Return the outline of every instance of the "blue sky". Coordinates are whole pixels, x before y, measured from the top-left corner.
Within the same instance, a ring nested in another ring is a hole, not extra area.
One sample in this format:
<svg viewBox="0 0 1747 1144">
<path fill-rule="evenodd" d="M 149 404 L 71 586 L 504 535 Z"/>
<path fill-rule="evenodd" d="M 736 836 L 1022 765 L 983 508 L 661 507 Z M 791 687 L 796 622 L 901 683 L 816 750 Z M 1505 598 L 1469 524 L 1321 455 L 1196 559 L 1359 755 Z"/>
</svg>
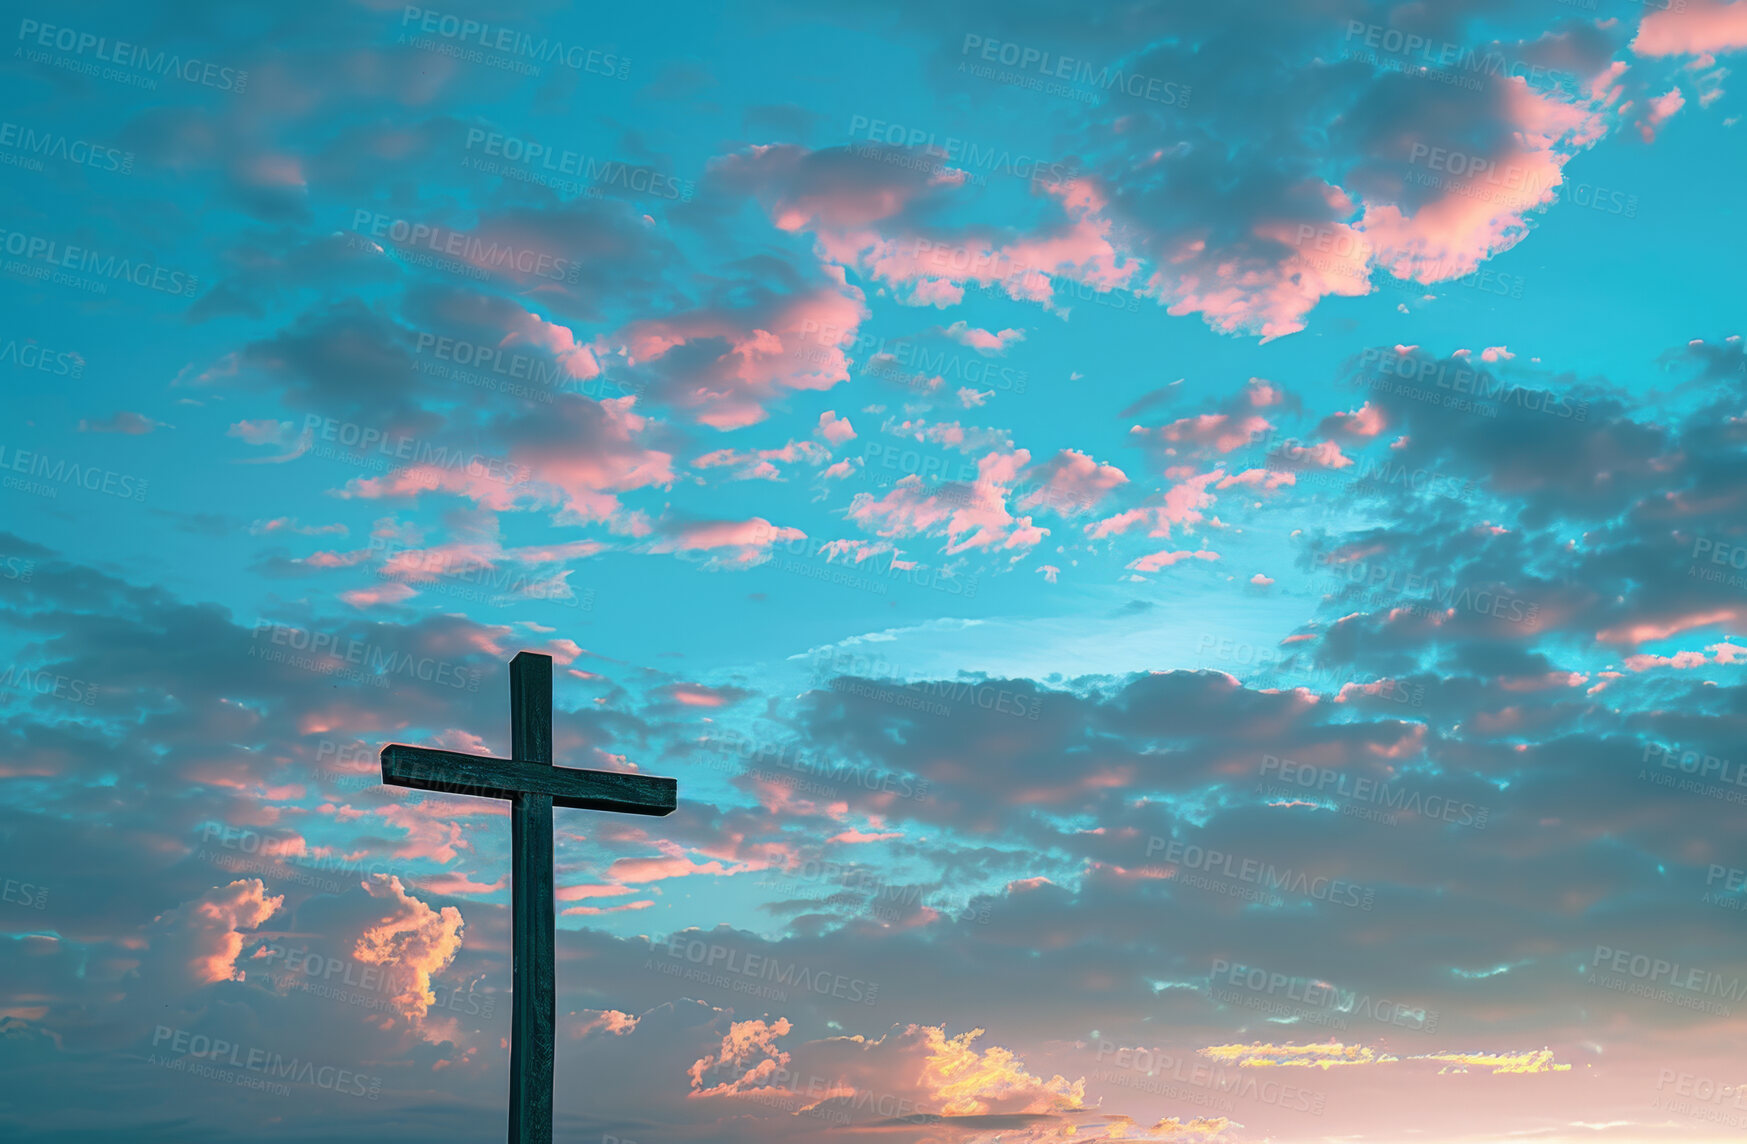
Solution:
<svg viewBox="0 0 1747 1144">
<path fill-rule="evenodd" d="M 505 755 L 506 663 L 520 649 L 555 658 L 559 764 L 677 776 L 681 809 L 657 821 L 559 812 L 560 1127 L 581 1139 L 801 1139 L 846 1125 L 921 1140 L 1277 1141 L 1724 1138 L 1747 1119 L 1729 1084 L 1741 1032 L 1740 629 L 1746 620 L 1739 188 L 1747 178 L 1732 71 L 1747 40 L 1747 4 L 1017 6 L 990 3 L 420 8 L 322 1 L 289 9 L 212 4 L 18 13 L 0 127 L 0 374 L 6 382 L 0 565 L 0 787 L 0 1044 L 33 1098 L 0 1100 L 0 1123 L 21 1139 L 343 1139 L 500 1131 L 507 1028 L 507 831 L 501 806 L 380 786 L 376 752 L 389 741 Z M 321 1079 L 262 1089 L 205 1036 L 375 1079 L 369 1100 Z M 317 955 L 325 993 L 296 976 Z"/>
</svg>

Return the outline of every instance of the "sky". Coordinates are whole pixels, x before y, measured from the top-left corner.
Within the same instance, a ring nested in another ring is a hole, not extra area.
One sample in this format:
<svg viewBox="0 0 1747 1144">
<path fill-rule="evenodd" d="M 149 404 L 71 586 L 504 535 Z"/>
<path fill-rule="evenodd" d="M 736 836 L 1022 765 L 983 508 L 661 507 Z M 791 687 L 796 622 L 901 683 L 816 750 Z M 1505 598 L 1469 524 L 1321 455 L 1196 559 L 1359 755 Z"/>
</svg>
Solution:
<svg viewBox="0 0 1747 1144">
<path fill-rule="evenodd" d="M 1740 67 L 1747 0 L 1133 3 L 381 4 L 25 4 L 11 11 L 0 133 L 0 1069 L 0 1136 L 30 1142 L 490 1140 L 505 1130 L 510 1019 L 509 826 L 505 802 L 382 786 L 377 753 L 391 742 L 508 756 L 508 660 L 522 650 L 553 657 L 557 765 L 677 778 L 670 817 L 556 811 L 557 1133 L 592 1144 L 756 1141 L 1575 1144 L 1739 1139 L 1747 1122 L 1747 686 L 1747 427 Z"/>
</svg>

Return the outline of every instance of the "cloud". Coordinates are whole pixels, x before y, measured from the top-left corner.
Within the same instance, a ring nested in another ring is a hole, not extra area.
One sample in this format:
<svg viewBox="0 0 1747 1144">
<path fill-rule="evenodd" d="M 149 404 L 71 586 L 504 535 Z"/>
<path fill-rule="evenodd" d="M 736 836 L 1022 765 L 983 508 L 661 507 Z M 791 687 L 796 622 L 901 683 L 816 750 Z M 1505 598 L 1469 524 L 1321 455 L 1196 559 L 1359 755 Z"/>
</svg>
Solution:
<svg viewBox="0 0 1747 1144">
<path fill-rule="evenodd" d="M 243 979 L 243 972 L 235 965 L 246 941 L 241 931 L 255 929 L 272 917 L 284 903 L 284 896 L 269 896 L 262 880 L 243 878 L 213 889 L 159 916 L 152 925 L 148 958 L 141 967 L 141 978 L 150 985 L 172 980 L 189 987 Z"/>
<path fill-rule="evenodd" d="M 363 883 L 363 890 L 387 912 L 357 937 L 355 954 L 359 961 L 388 969 L 398 986 L 389 998 L 404 1018 L 415 1021 L 426 1016 L 435 997 L 430 988 L 432 976 L 447 967 L 461 947 L 462 919 L 459 909 L 447 905 L 436 911 L 407 893 L 398 877 L 375 875 Z"/>
<path fill-rule="evenodd" d="M 1100 463 L 1089 456 L 1074 450 L 1061 450 L 1050 460 L 1028 471 L 1025 478 L 1037 486 L 1019 499 L 1020 507 L 1048 506 L 1064 517 L 1094 510 L 1102 500 L 1114 490 L 1128 482 L 1127 474 L 1114 466 Z"/>
<path fill-rule="evenodd" d="M 715 520 L 665 519 L 657 527 L 658 538 L 652 545 L 652 551 L 685 553 L 731 550 L 725 558 L 726 565 L 745 568 L 765 561 L 772 546 L 787 541 L 805 539 L 805 533 L 795 527 L 774 525 L 763 517 L 754 517 L 743 521 Z"/>
<path fill-rule="evenodd" d="M 1631 45 L 1633 52 L 1645 56 L 1698 55 L 1747 49 L 1747 7 L 1737 0 L 1688 0 L 1683 4 L 1647 10 Z"/>
<path fill-rule="evenodd" d="M 78 424 L 78 432 L 101 433 L 109 433 L 138 436 L 150 433 L 157 429 L 167 427 L 165 423 L 157 421 L 138 413 L 127 411 L 118 411 L 109 418 L 101 421 L 92 421 L 81 419 Z"/>
</svg>

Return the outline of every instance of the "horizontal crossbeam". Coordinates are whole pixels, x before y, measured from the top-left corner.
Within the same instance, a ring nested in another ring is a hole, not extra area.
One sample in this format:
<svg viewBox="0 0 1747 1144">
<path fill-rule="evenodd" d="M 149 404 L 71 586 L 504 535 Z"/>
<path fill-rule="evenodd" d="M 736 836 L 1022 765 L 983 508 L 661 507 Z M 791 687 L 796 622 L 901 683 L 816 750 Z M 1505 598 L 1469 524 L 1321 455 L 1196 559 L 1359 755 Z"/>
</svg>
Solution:
<svg viewBox="0 0 1747 1144">
<path fill-rule="evenodd" d="M 437 792 L 504 799 L 525 793 L 551 795 L 555 807 L 660 816 L 672 813 L 677 806 L 677 780 L 673 778 L 567 768 L 390 743 L 381 753 L 383 783 Z"/>
</svg>

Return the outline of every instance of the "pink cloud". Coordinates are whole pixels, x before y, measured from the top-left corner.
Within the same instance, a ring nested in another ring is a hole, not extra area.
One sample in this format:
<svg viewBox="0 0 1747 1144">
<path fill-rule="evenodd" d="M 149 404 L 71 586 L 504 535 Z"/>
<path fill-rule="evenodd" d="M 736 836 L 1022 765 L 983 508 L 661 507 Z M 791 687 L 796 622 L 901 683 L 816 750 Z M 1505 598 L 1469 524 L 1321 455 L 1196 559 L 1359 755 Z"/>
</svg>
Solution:
<svg viewBox="0 0 1747 1144">
<path fill-rule="evenodd" d="M 867 313 L 860 289 L 848 285 L 840 268 L 827 266 L 830 282 L 795 294 L 769 297 L 750 309 L 709 308 L 634 323 L 621 335 L 631 364 L 646 364 L 669 370 L 670 403 L 703 424 L 722 430 L 741 428 L 767 419 L 767 406 L 788 391 L 826 390 L 849 378 L 849 362 L 840 342 L 854 333 Z"/>
<path fill-rule="evenodd" d="M 1509 142 L 1498 153 L 1485 155 L 1489 165 L 1469 174 L 1440 173 L 1440 193 L 1408 210 L 1392 202 L 1367 203 L 1360 223 L 1367 256 L 1398 278 L 1431 284 L 1472 273 L 1482 261 L 1513 246 L 1529 233 L 1523 215 L 1555 201 L 1564 165 L 1575 152 L 1606 133 L 1603 118 L 1591 108 L 1533 88 L 1522 77 L 1512 76 L 1499 80 L 1504 117 L 1510 129 Z M 1410 138 L 1403 145 L 1431 146 L 1429 142 Z"/>
<path fill-rule="evenodd" d="M 1643 140 L 1647 143 L 1654 142 L 1658 128 L 1684 106 L 1685 101 L 1684 97 L 1678 88 L 1671 88 L 1668 92 L 1647 101 L 1645 112 L 1639 119 L 1637 126 Z"/>
<path fill-rule="evenodd" d="M 1020 507 L 1047 506 L 1065 517 L 1092 510 L 1112 491 L 1128 481 L 1126 474 L 1116 467 L 1098 462 L 1088 455 L 1072 450 L 1062 450 L 1048 462 L 1033 469 L 1027 477 L 1039 486 L 1019 500 Z"/>
<path fill-rule="evenodd" d="M 518 314 L 499 346 L 506 349 L 522 345 L 532 346 L 551 355 L 569 377 L 580 380 L 591 380 L 601 373 L 596 347 L 578 342 L 570 328 L 547 320 L 536 314 L 518 308 Z"/>
<path fill-rule="evenodd" d="M 1388 426 L 1387 418 L 1381 408 L 1367 401 L 1358 410 L 1349 412 L 1335 412 L 1324 418 L 1317 428 L 1317 434 L 1326 437 L 1340 436 L 1349 439 L 1364 440 L 1374 438 L 1386 430 Z M 1485 358 L 1490 362 L 1496 358 Z"/>
<path fill-rule="evenodd" d="M 171 974 L 195 985 L 244 980 L 245 974 L 234 964 L 245 943 L 241 930 L 256 928 L 269 919 L 285 901 L 283 896 L 269 896 L 261 879 L 240 879 L 221 887 L 216 887 L 154 919 L 150 944 L 154 962 L 165 967 Z"/>
<path fill-rule="evenodd" d="M 817 442 L 791 440 L 780 448 L 741 451 L 729 448 L 716 450 L 696 458 L 692 463 L 693 468 L 701 469 L 731 467 L 738 470 L 732 475 L 735 480 L 757 479 L 779 481 L 784 478 L 776 463 L 792 464 L 798 461 L 817 466 L 830 458 L 829 449 Z"/>
<path fill-rule="evenodd" d="M 1186 559 L 1197 559 L 1207 561 L 1218 561 L 1220 557 L 1218 553 L 1207 550 L 1190 551 L 1186 550 L 1164 550 L 1140 558 L 1129 563 L 1126 567 L 1138 572 L 1153 572 Z"/>
<path fill-rule="evenodd" d="M 1634 647 L 1642 643 L 1668 638 L 1683 631 L 1721 624 L 1739 625 L 1747 621 L 1747 608 L 1727 607 L 1719 609 L 1676 615 L 1658 619 L 1642 619 L 1599 631 L 1596 637 L 1599 642 Z"/>
<path fill-rule="evenodd" d="M 1208 413 L 1180 419 L 1164 426 L 1152 429 L 1136 426 L 1130 429 L 1130 436 L 1151 437 L 1177 445 L 1195 445 L 1220 453 L 1229 453 L 1250 443 L 1259 435 L 1271 430 L 1272 424 L 1263 416 L 1225 413 Z"/>
<path fill-rule="evenodd" d="M 406 892 L 399 877 L 375 874 L 362 884 L 384 913 L 356 939 L 353 954 L 363 964 L 381 966 L 388 970 L 388 980 L 397 986 L 388 999 L 409 1022 L 423 1018 L 436 998 L 430 987 L 431 977 L 449 965 L 461 947 L 462 916 L 455 906 L 445 906 L 438 912 Z"/>
<path fill-rule="evenodd" d="M 1371 292 L 1368 244 L 1354 227 L 1338 222 L 1312 227 L 1295 218 L 1259 220 L 1251 229 L 1249 242 L 1210 249 L 1203 233 L 1157 237 L 1156 269 L 1146 285 L 1149 292 L 1168 302 L 1168 313 L 1178 316 L 1199 312 L 1210 327 L 1224 333 L 1253 332 L 1265 342 L 1303 329 L 1305 316 L 1324 296 L 1360 296 Z M 1310 203 L 1318 216 L 1350 216 L 1354 205 L 1343 191 L 1318 179 L 1306 179 L 1294 187 L 1294 197 Z"/>
<path fill-rule="evenodd" d="M 820 414 L 816 433 L 830 445 L 834 447 L 856 437 L 855 430 L 847 417 L 839 417 L 831 409 Z"/>
<path fill-rule="evenodd" d="M 930 488 L 914 473 L 903 478 L 885 495 L 877 498 L 869 493 L 858 493 L 848 511 L 849 518 L 882 537 L 927 535 L 946 537 L 948 554 L 975 548 L 1030 548 L 1049 532 L 1034 525 L 1029 517 L 1016 519 L 1007 508 L 1007 498 L 1018 473 L 1030 461 L 1028 451 L 1011 452 L 993 451 L 978 461 L 978 476 L 969 483 L 957 482 Z"/>
<path fill-rule="evenodd" d="M 388 582 L 365 588 L 348 590 L 341 593 L 339 598 L 348 605 L 361 610 L 379 606 L 397 604 L 418 594 L 416 589 L 407 584 L 398 582 Z"/>
<path fill-rule="evenodd" d="M 89 433 L 110 433 L 126 435 L 146 435 L 158 428 L 166 427 L 165 423 L 154 420 L 139 413 L 124 410 L 117 412 L 109 418 L 102 420 L 81 419 L 77 425 L 77 431 Z"/>
<path fill-rule="evenodd" d="M 990 355 L 1004 353 L 1010 344 L 1024 339 L 1025 335 L 1022 329 L 1006 328 L 996 333 L 970 326 L 967 322 L 960 320 L 941 330 L 942 334 L 982 353 Z"/>
<path fill-rule="evenodd" d="M 924 199 L 945 199 L 964 187 L 963 173 L 941 168 L 931 175 L 903 166 L 854 159 L 842 150 L 811 152 L 795 146 L 755 147 L 716 164 L 727 183 L 757 194 L 780 230 L 811 230 L 823 255 L 843 267 L 853 266 L 872 279 L 900 288 L 898 300 L 914 305 L 944 306 L 961 302 L 964 284 L 998 285 L 1011 297 L 1054 307 L 1052 276 L 1065 277 L 1106 291 L 1127 285 L 1138 267 L 1112 244 L 1113 223 L 1104 215 L 1105 194 L 1087 178 L 1032 184 L 1033 190 L 1054 199 L 1062 217 L 1033 233 L 1003 243 L 968 234 L 960 238 L 922 235 L 897 221 L 905 209 Z M 1003 333 L 987 335 L 1001 345 Z"/>
<path fill-rule="evenodd" d="M 658 552 L 710 551 L 724 549 L 736 550 L 729 559 L 729 563 L 746 566 L 762 562 L 773 544 L 805 538 L 806 534 L 797 528 L 775 526 L 760 516 L 743 521 L 722 520 L 679 522 L 667 524 L 664 536 L 653 545 L 652 550 Z"/>
<path fill-rule="evenodd" d="M 1692 55 L 1736 51 L 1747 47 L 1747 4 L 1739 0 L 1686 0 L 1683 4 L 1666 6 L 1647 12 L 1631 45 L 1633 52 L 1646 56 Z"/>
<path fill-rule="evenodd" d="M 1684 650 L 1667 657 L 1649 654 L 1636 654 L 1627 656 L 1623 664 L 1629 671 L 1640 672 L 1659 667 L 1686 669 L 1714 665 L 1732 665 L 1740 662 L 1747 653 L 1747 647 L 1732 644 L 1725 641 L 1707 646 L 1705 650 L 1713 654 L 1708 655 L 1704 652 Z"/>
<path fill-rule="evenodd" d="M 777 1047 L 775 1039 L 787 1035 L 792 1027 L 786 1017 L 767 1024 L 762 1018 L 732 1023 L 716 1051 L 697 1060 L 687 1070 L 694 1096 L 705 1097 L 736 1094 L 768 1086 L 759 1082 L 779 1080 L 790 1059 L 789 1053 Z M 707 1089 L 703 1088 L 703 1079 L 708 1073 L 724 1071 L 730 1073 L 729 1078 Z"/>
<path fill-rule="evenodd" d="M 293 422 L 265 419 L 263 420 L 240 420 L 230 425 L 225 436 L 239 438 L 252 445 L 271 445 L 282 446 L 288 443 L 293 427 Z"/>
<path fill-rule="evenodd" d="M 575 1040 L 580 1040 L 598 1031 L 611 1035 L 623 1035 L 634 1031 L 639 1023 L 639 1018 L 629 1013 L 616 1010 L 585 1010 L 568 1014 L 562 1024 L 565 1034 Z"/>
<path fill-rule="evenodd" d="M 1155 503 L 1135 509 L 1086 525 L 1084 532 L 1094 540 L 1122 534 L 1139 525 L 1146 525 L 1148 537 L 1169 538 L 1173 527 L 1198 523 L 1205 519 L 1201 509 L 1211 506 L 1215 499 L 1206 486 L 1226 476 L 1224 469 L 1216 469 L 1206 473 L 1189 475 L 1175 484 Z"/>
</svg>

